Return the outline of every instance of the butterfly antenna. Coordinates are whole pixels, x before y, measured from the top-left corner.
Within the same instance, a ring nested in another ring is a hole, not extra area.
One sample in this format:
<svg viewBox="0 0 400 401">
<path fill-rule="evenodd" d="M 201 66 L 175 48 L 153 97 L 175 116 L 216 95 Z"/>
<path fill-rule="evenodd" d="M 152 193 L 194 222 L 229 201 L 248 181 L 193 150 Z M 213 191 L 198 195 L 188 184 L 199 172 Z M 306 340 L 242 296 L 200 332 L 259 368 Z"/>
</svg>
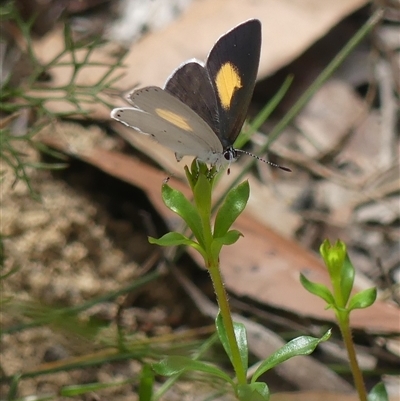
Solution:
<svg viewBox="0 0 400 401">
<path fill-rule="evenodd" d="M 288 168 L 277 164 L 264 159 L 258 156 L 244 150 L 240 149 L 235 149 L 236 152 L 242 153 L 252 157 L 273 167 L 275 167 L 288 172 L 291 172 L 292 170 Z"/>
</svg>

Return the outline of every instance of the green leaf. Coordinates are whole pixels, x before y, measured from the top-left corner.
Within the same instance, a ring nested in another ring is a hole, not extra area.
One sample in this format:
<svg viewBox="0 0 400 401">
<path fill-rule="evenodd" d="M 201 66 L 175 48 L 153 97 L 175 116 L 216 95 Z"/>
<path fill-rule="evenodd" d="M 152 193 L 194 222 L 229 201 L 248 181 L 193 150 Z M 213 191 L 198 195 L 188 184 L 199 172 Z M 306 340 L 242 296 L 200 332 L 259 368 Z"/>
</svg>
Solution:
<svg viewBox="0 0 400 401">
<path fill-rule="evenodd" d="M 194 371 L 203 372 L 208 374 L 219 378 L 233 385 L 232 379 L 223 371 L 217 367 L 213 365 L 199 361 L 193 360 L 187 357 L 181 356 L 170 356 L 160 362 L 156 363 L 152 365 L 156 373 L 165 376 L 170 376 L 181 373 L 189 371 Z"/>
<path fill-rule="evenodd" d="M 161 237 L 162 238 L 157 239 L 153 237 L 148 237 L 149 241 L 151 244 L 155 244 L 161 246 L 168 246 L 187 245 L 191 246 L 191 245 L 196 244 L 198 244 L 188 238 L 182 234 L 177 232 L 170 232 Z"/>
<path fill-rule="evenodd" d="M 368 395 L 368 401 L 389 401 L 389 397 L 385 387 L 383 383 L 380 382 L 374 386 Z"/>
<path fill-rule="evenodd" d="M 161 246 L 178 246 L 182 245 L 186 246 L 190 246 L 195 249 L 204 257 L 206 257 L 206 254 L 203 248 L 196 242 L 191 240 L 182 234 L 177 232 L 170 232 L 158 239 L 152 237 L 148 237 L 149 243 L 154 244 Z"/>
<path fill-rule="evenodd" d="M 351 298 L 348 306 L 348 310 L 361 309 L 362 309 L 366 308 L 370 306 L 375 302 L 377 295 L 377 291 L 375 287 L 374 287 L 362 291 L 356 294 Z"/>
<path fill-rule="evenodd" d="M 74 46 L 74 42 L 72 38 L 71 28 L 69 24 L 65 24 L 64 27 L 64 38 L 65 48 L 70 51 L 73 52 Z"/>
<path fill-rule="evenodd" d="M 204 247 L 204 241 L 202 229 L 202 224 L 200 216 L 197 210 L 181 192 L 172 188 L 165 183 L 162 187 L 162 194 L 163 200 L 166 206 L 171 210 L 177 214 L 184 220 L 195 236 L 201 246 Z"/>
<path fill-rule="evenodd" d="M 85 394 L 109 388 L 121 386 L 132 383 L 132 380 L 121 380 L 123 381 L 118 381 L 102 383 L 99 382 L 83 384 L 75 385 L 70 385 L 62 387 L 59 391 L 60 396 L 67 397 L 75 397 L 79 395 Z"/>
<path fill-rule="evenodd" d="M 193 159 L 190 169 L 185 165 L 185 171 L 186 177 L 193 192 L 200 175 L 204 175 L 210 183 L 212 188 L 217 172 L 216 168 L 215 166 L 209 169 L 206 163 L 202 162 L 197 159 Z"/>
<path fill-rule="evenodd" d="M 239 231 L 237 230 L 229 230 L 224 236 L 213 239 L 215 240 L 213 241 L 220 242 L 224 245 L 231 245 L 235 243 L 239 238 L 240 237 L 244 235 Z"/>
<path fill-rule="evenodd" d="M 21 379 L 21 375 L 20 374 L 16 374 L 12 376 L 12 377 L 7 396 L 7 400 L 12 400 L 17 399 L 18 389 Z"/>
<path fill-rule="evenodd" d="M 213 239 L 212 243 L 211 244 L 211 252 L 214 259 L 214 260 L 218 260 L 219 256 L 222 246 L 226 245 L 230 245 L 236 242 L 242 234 L 239 231 L 235 230 L 231 230 L 226 233 L 223 237 Z"/>
<path fill-rule="evenodd" d="M 142 370 L 140 375 L 139 388 L 139 401 L 152 401 L 153 394 L 154 378 L 154 374 L 152 369 L 150 365 L 146 364 L 145 363 Z"/>
<path fill-rule="evenodd" d="M 242 364 L 244 371 L 247 371 L 248 367 L 248 352 L 249 354 L 248 347 L 246 329 L 243 323 L 233 322 L 235 336 L 238 346 Z"/>
<path fill-rule="evenodd" d="M 346 251 L 346 255 L 343 261 L 343 264 L 341 272 L 341 290 L 343 306 L 347 305 L 351 292 L 353 288 L 355 274 L 355 270 Z"/>
<path fill-rule="evenodd" d="M 256 381 L 261 375 L 275 366 L 293 357 L 303 355 L 308 355 L 313 352 L 317 345 L 321 342 L 325 341 L 329 338 L 331 334 L 331 330 L 329 330 L 320 338 L 316 338 L 309 336 L 302 336 L 290 341 L 270 356 L 270 357 L 263 361 L 254 374 L 251 380 L 252 383 L 257 382 Z"/>
<path fill-rule="evenodd" d="M 191 169 L 189 169 L 186 165 L 184 168 L 186 176 L 187 179 L 193 193 L 195 183 L 196 183 L 199 171 L 198 168 L 198 164 L 196 160 L 197 159 L 193 159 L 191 166 Z"/>
<path fill-rule="evenodd" d="M 215 322 L 218 336 L 222 345 L 223 345 L 224 349 L 230 360 L 232 363 L 232 356 L 231 349 L 226 332 L 225 327 L 221 313 L 219 311 L 216 318 Z"/>
<path fill-rule="evenodd" d="M 193 191 L 195 203 L 196 203 L 197 209 L 202 216 L 208 220 L 210 220 L 211 212 L 211 198 L 212 186 L 204 173 L 200 173 L 199 175 Z"/>
<path fill-rule="evenodd" d="M 306 278 L 303 274 L 300 274 L 300 281 L 304 288 L 309 292 L 321 298 L 326 301 L 329 306 L 334 305 L 335 305 L 335 301 L 333 296 L 331 292 L 325 285 L 313 282 L 312 282 Z"/>
<path fill-rule="evenodd" d="M 331 280 L 336 279 L 341 276 L 341 272 L 346 255 L 346 246 L 343 242 L 339 240 L 332 246 L 329 240 L 325 240 L 320 247 L 320 253 L 323 258 L 328 270 L 331 277 Z"/>
<path fill-rule="evenodd" d="M 244 371 L 247 371 L 248 367 L 248 347 L 246 331 L 245 326 L 241 323 L 233 322 L 235 338 L 238 346 L 242 365 Z M 221 313 L 219 312 L 216 318 L 216 327 L 219 338 L 233 366 L 234 365 L 233 360 L 230 344 L 228 338 L 223 321 Z"/>
<path fill-rule="evenodd" d="M 238 384 L 236 388 L 236 392 L 238 397 L 240 401 L 268 401 L 270 398 L 270 394 L 269 389 L 266 383 L 256 382 L 257 383 L 245 384 Z"/>
<path fill-rule="evenodd" d="M 249 196 L 250 191 L 248 181 L 245 181 L 229 191 L 225 198 L 224 202 L 219 209 L 215 219 L 214 232 L 213 236 L 216 238 L 223 237 L 228 231 L 234 222 L 244 209 L 247 203 Z"/>
</svg>

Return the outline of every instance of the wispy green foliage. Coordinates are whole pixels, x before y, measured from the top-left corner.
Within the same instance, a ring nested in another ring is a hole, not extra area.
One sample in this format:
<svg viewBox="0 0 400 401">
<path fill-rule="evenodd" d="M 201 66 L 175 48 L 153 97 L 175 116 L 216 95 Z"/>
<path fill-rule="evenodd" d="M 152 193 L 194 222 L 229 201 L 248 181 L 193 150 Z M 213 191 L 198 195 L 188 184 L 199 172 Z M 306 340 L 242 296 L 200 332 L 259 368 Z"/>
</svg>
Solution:
<svg viewBox="0 0 400 401">
<path fill-rule="evenodd" d="M 21 38 L 25 48 L 24 60 L 29 69 L 28 75 L 16 78 L 12 72 L 18 68 L 12 68 L 8 71 L 3 68 L 3 74 L 0 91 L 0 112 L 8 116 L 1 121 L 0 128 L 0 159 L 12 167 L 16 180 L 23 180 L 30 188 L 28 172 L 28 168 L 62 168 L 62 164 L 56 164 L 34 163 L 28 162 L 21 148 L 21 142 L 44 151 L 48 149 L 34 141 L 34 136 L 50 124 L 54 123 L 58 118 L 82 115 L 89 115 L 91 105 L 97 105 L 102 104 L 108 108 L 112 107 L 102 95 L 108 91 L 112 91 L 114 82 L 122 76 L 113 72 L 122 65 L 122 58 L 112 64 L 99 63 L 91 60 L 94 51 L 102 45 L 102 40 L 94 40 L 90 42 L 80 41 L 74 41 L 69 26 L 65 23 L 63 39 L 63 48 L 49 60 L 44 63 L 40 61 L 35 53 L 31 32 L 34 19 L 25 22 L 14 7 L 12 1 L 0 7 L 0 14 L 3 23 L 8 22 L 18 27 Z M 104 74 L 94 83 L 83 84 L 78 82 L 78 77 L 82 69 L 104 67 Z M 65 69 L 69 67 L 70 75 L 67 83 L 59 86 L 50 85 L 45 81 L 51 78 L 51 73 L 60 67 Z M 16 126 L 16 122 L 24 115 L 33 122 L 24 124 L 22 129 Z M 65 104 L 65 110 L 56 110 L 49 106 L 50 101 Z M 3 43 L 7 47 L 11 43 Z"/>
</svg>

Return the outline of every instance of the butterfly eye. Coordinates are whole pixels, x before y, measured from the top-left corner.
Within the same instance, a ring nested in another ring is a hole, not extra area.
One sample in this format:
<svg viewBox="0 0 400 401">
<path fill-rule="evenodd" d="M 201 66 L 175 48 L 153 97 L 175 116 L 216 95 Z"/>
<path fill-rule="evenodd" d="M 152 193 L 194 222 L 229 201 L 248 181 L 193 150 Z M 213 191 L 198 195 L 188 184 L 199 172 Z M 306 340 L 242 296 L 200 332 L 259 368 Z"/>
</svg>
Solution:
<svg viewBox="0 0 400 401">
<path fill-rule="evenodd" d="M 238 155 L 236 150 L 230 147 L 225 150 L 223 155 L 225 159 L 229 162 L 235 161 L 237 159 Z"/>
</svg>

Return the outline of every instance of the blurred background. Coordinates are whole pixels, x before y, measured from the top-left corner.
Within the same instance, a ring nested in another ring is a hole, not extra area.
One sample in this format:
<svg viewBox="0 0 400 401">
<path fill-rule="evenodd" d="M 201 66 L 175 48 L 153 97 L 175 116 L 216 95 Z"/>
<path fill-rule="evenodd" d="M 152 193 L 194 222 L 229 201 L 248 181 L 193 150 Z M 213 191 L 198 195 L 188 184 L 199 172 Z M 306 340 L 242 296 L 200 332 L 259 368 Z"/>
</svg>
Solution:
<svg viewBox="0 0 400 401">
<path fill-rule="evenodd" d="M 267 357 L 285 341 L 302 334 L 319 335 L 328 327 L 334 327 L 333 338 L 310 357 L 302 357 L 265 376 L 276 401 L 284 391 L 287 400 L 354 400 L 345 352 L 332 313 L 299 284 L 299 273 L 307 274 L 310 280 L 328 283 L 328 277 L 318 252 L 323 239 L 344 240 L 357 271 L 356 289 L 378 288 L 378 301 L 369 309 L 355 313 L 352 322 L 360 365 L 367 374 L 367 388 L 383 379 L 393 400 L 399 393 L 399 291 L 400 269 L 399 236 L 399 169 L 400 9 L 397 1 L 333 0 L 283 1 L 198 0 L 18 0 L 0 3 L 1 113 L 0 117 L 2 309 L 1 377 L 0 399 L 68 399 L 71 385 L 81 386 L 75 400 L 137 400 L 143 366 L 171 353 L 193 355 L 214 331 L 213 320 L 217 312 L 211 282 L 198 257 L 189 251 L 173 259 L 146 239 L 181 227 L 179 220 L 164 205 L 160 196 L 162 182 L 169 176 L 171 186 L 186 191 L 184 169 L 190 158 L 177 163 L 173 153 L 110 118 L 111 108 L 127 105 L 126 94 L 137 88 L 149 85 L 163 86 L 168 77 L 182 62 L 194 58 L 204 61 L 217 38 L 248 18 L 258 18 L 262 24 L 262 49 L 258 78 L 244 132 L 253 133 L 244 148 L 292 170 L 290 174 L 242 156 L 220 180 L 214 194 L 216 199 L 241 175 L 250 182 L 251 192 L 248 208 L 234 226 L 245 236 L 221 253 L 221 266 L 233 311 L 247 323 L 252 363 Z M 163 400 L 233 399 L 227 394 L 217 396 L 219 384 L 203 377 L 189 376 L 161 395 Z M 215 343 L 202 357 L 230 370 L 221 348 Z M 157 377 L 153 387 L 158 390 L 165 379 Z"/>
</svg>

